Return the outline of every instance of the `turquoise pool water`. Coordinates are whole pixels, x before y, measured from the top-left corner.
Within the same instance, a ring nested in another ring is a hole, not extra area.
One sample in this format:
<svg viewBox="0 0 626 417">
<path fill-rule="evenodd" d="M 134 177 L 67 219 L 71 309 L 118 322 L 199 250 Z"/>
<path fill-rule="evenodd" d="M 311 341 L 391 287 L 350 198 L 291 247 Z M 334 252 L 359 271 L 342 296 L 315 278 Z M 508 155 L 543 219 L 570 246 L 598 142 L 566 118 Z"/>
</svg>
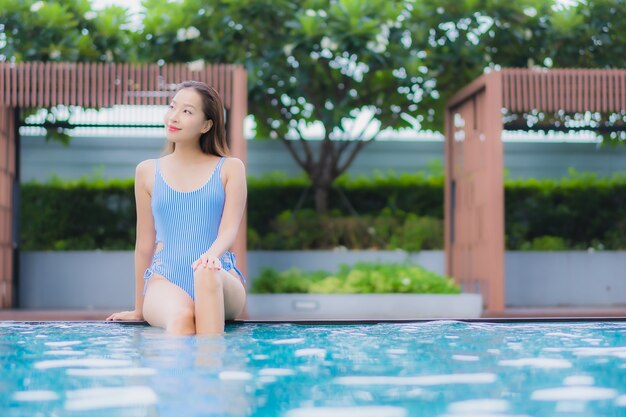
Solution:
<svg viewBox="0 0 626 417">
<path fill-rule="evenodd" d="M 311 326 L 288 324 L 229 324 L 222 338 L 170 337 L 155 328 L 107 323 L 0 323 L 0 416 L 274 416 L 297 417 L 325 416 L 394 417 L 433 416 L 459 417 L 534 416 L 626 416 L 626 322 L 494 324 L 441 321 L 425 323 Z"/>
</svg>

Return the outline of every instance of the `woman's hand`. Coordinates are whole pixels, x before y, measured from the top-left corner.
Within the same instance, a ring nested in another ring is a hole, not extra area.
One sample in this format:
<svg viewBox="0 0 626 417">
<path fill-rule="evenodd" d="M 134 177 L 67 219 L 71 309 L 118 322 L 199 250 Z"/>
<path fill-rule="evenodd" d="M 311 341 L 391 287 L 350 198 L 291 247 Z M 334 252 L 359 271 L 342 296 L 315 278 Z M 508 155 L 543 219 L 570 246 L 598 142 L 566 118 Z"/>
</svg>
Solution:
<svg viewBox="0 0 626 417">
<path fill-rule="evenodd" d="M 194 271 L 201 267 L 216 270 L 222 270 L 222 265 L 220 259 L 217 257 L 207 253 L 203 253 L 192 265 Z"/>
<path fill-rule="evenodd" d="M 142 313 L 134 310 L 130 311 L 126 311 L 115 313 L 109 316 L 105 321 L 143 321 L 144 319 Z"/>
</svg>

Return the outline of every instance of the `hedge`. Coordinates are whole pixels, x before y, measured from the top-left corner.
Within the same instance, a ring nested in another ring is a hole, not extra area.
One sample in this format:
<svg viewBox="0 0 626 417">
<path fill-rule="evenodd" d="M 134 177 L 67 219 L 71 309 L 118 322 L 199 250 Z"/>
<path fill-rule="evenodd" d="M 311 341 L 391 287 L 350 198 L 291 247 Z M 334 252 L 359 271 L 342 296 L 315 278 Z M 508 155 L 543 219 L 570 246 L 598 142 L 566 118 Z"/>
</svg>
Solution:
<svg viewBox="0 0 626 417">
<path fill-rule="evenodd" d="M 352 178 L 343 175 L 337 181 L 329 196 L 329 209 L 331 213 L 352 214 L 342 195 L 359 215 L 375 215 L 386 209 L 395 212 L 400 211 L 414 213 L 421 216 L 443 219 L 443 192 L 444 180 L 442 176 L 430 176 L 423 174 L 404 174 L 396 176 L 379 174 L 371 178 L 362 177 Z M 260 178 L 249 178 L 248 183 L 248 222 L 252 228 L 261 234 L 265 234 L 269 229 L 268 219 L 273 219 L 286 210 L 314 207 L 313 194 L 307 178 L 303 176 L 290 179 L 280 172 Z"/>
<path fill-rule="evenodd" d="M 21 186 L 20 225 L 20 244 L 22 250 L 83 250 L 96 249 L 121 250 L 133 248 L 135 239 L 135 209 L 133 180 L 93 181 L 82 180 L 74 181 L 62 181 L 54 179 L 46 184 L 28 183 Z"/>
<path fill-rule="evenodd" d="M 248 236 L 250 249 L 311 249 L 344 246 L 350 248 L 403 248 L 408 250 L 439 249 L 443 244 L 443 178 L 419 174 L 368 178 L 341 178 L 332 192 L 330 212 L 321 216 L 314 212 L 311 193 L 306 178 L 288 178 L 277 174 L 262 178 L 248 178 Z M 626 249 L 626 174 L 607 178 L 577 174 L 558 180 L 518 180 L 505 182 L 505 212 L 507 249 L 537 250 L 583 249 L 594 247 L 598 249 Z M 113 181 L 95 180 L 62 181 L 55 179 L 46 184 L 32 183 L 23 184 L 21 192 L 21 249 L 28 250 L 133 249 L 135 236 L 135 212 L 132 180 Z"/>
<path fill-rule="evenodd" d="M 545 244 L 547 237 L 560 238 L 567 247 L 575 249 L 585 249 L 592 247 L 599 249 L 626 249 L 626 174 L 600 178 L 590 174 L 574 174 L 560 180 L 527 180 L 507 181 L 505 188 L 505 212 L 507 247 L 514 249 L 522 248 L 530 242 L 536 241 L 540 245 Z"/>
</svg>

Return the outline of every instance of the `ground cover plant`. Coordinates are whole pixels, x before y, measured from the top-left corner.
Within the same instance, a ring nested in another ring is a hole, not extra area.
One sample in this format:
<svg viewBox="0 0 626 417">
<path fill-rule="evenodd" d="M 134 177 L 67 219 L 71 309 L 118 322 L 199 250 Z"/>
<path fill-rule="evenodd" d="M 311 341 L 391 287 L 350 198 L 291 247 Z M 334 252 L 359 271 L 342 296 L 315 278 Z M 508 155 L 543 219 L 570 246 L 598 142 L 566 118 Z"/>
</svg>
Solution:
<svg viewBox="0 0 626 417">
<path fill-rule="evenodd" d="M 297 268 L 293 268 L 280 272 L 272 268 L 266 268 L 256 277 L 252 279 L 251 293 L 306 293 L 329 294 L 358 294 L 381 293 L 457 294 L 462 291 L 452 278 L 440 275 L 416 265 L 404 264 L 359 262 L 351 266 L 342 263 L 337 273 L 323 271 L 305 272 Z"/>
</svg>

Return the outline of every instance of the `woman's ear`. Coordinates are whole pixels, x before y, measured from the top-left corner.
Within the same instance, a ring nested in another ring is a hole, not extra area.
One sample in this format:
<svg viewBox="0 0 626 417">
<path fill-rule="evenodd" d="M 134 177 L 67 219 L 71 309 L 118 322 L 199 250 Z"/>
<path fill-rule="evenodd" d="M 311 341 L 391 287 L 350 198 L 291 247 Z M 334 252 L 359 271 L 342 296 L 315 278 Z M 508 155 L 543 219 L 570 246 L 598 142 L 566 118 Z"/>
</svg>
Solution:
<svg viewBox="0 0 626 417">
<path fill-rule="evenodd" d="M 207 120 L 203 129 L 201 130 L 202 134 L 206 133 L 210 130 L 213 125 L 213 121 L 211 120 Z"/>
</svg>

